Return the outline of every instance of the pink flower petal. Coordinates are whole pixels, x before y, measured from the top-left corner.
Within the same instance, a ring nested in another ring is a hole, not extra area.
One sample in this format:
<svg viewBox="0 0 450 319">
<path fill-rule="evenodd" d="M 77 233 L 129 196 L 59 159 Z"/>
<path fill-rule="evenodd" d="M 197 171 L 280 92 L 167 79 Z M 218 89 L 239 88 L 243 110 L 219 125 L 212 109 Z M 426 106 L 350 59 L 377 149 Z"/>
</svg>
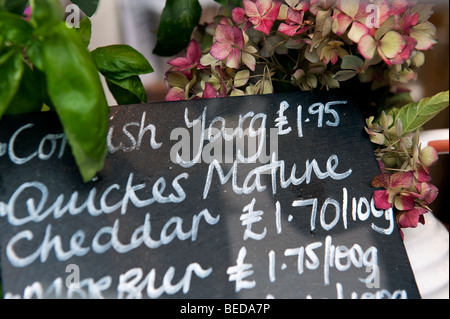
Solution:
<svg viewBox="0 0 450 319">
<path fill-rule="evenodd" d="M 259 26 L 263 20 L 261 17 L 257 16 L 258 17 L 252 17 L 248 20 L 255 26 Z"/>
<path fill-rule="evenodd" d="M 183 57 L 179 57 L 172 60 L 168 61 L 168 64 L 178 67 L 183 68 L 189 68 L 191 64 L 188 60 L 187 58 Z"/>
<path fill-rule="evenodd" d="M 378 209 L 382 209 L 385 210 L 390 208 L 393 206 L 388 202 L 389 195 L 388 191 L 384 190 L 374 191 L 374 197 L 373 195 L 375 207 Z"/>
<path fill-rule="evenodd" d="M 263 19 L 259 25 L 255 27 L 255 30 L 260 31 L 268 35 L 269 35 L 272 27 L 274 23 L 274 21 L 270 20 Z"/>
<path fill-rule="evenodd" d="M 385 166 L 382 160 L 377 160 L 378 167 L 380 171 L 383 171 L 385 167 Z"/>
<path fill-rule="evenodd" d="M 390 187 L 397 188 L 395 187 L 409 188 L 413 186 L 414 176 L 413 171 L 408 171 L 410 172 L 401 172 L 392 174 L 390 178 Z"/>
<path fill-rule="evenodd" d="M 23 13 L 23 17 L 25 21 L 26 20 L 29 21 L 31 17 L 31 6 L 27 6 Z"/>
<path fill-rule="evenodd" d="M 265 16 L 266 19 L 274 21 L 277 19 L 280 11 L 281 6 L 281 2 L 273 2 L 272 8 L 270 10 Z"/>
<path fill-rule="evenodd" d="M 233 24 L 228 17 L 222 17 L 218 23 L 219 24 L 228 26 L 232 26 Z"/>
<path fill-rule="evenodd" d="M 338 14 L 334 23 L 337 27 L 333 29 L 337 36 L 338 35 L 339 36 L 345 33 L 352 21 L 352 19 L 346 15 L 344 14 Z"/>
<path fill-rule="evenodd" d="M 393 1 L 390 12 L 393 15 L 400 15 L 404 13 L 408 8 L 409 7 L 409 3 L 408 0 L 393 0 Z"/>
<path fill-rule="evenodd" d="M 429 174 L 422 168 L 420 169 L 415 171 L 414 175 L 417 180 L 421 183 L 428 182 L 431 178 Z"/>
<path fill-rule="evenodd" d="M 414 13 L 416 14 L 409 14 L 405 15 L 402 26 L 403 28 L 403 34 L 409 34 L 410 32 L 411 27 L 417 25 L 418 20 L 419 16 L 418 13 Z"/>
<path fill-rule="evenodd" d="M 300 1 L 300 3 L 296 5 L 295 9 L 301 11 L 305 11 L 309 10 L 310 6 L 310 3 L 306 0 L 302 0 L 304 1 Z"/>
<path fill-rule="evenodd" d="M 385 0 L 383 0 L 383 1 L 377 4 L 378 14 L 378 22 L 380 26 L 382 24 L 391 16 L 392 12 L 389 3 Z"/>
<path fill-rule="evenodd" d="M 202 95 L 202 98 L 206 99 L 209 98 L 213 98 L 217 97 L 217 92 L 214 88 L 210 83 L 206 83 L 205 86 L 205 88 Z"/>
<path fill-rule="evenodd" d="M 369 34 L 369 29 L 363 24 L 359 22 L 355 21 L 356 22 L 353 22 L 352 26 L 348 34 L 348 36 L 353 42 L 357 43 L 360 41 L 361 37 L 367 34 Z"/>
<path fill-rule="evenodd" d="M 274 2 L 271 0 L 257 0 L 254 2 L 248 0 L 244 0 L 245 13 L 249 17 L 249 21 L 254 25 L 256 30 L 269 34 L 274 22 L 278 17 L 281 6 L 281 2 Z"/>
<path fill-rule="evenodd" d="M 232 11 L 232 18 L 235 23 L 239 25 L 246 23 L 247 20 L 245 16 L 245 11 L 243 8 L 237 7 L 239 8 L 234 8 Z"/>
<path fill-rule="evenodd" d="M 279 31 L 284 34 L 290 36 L 294 36 L 298 30 L 299 26 L 297 25 L 288 25 L 284 23 L 281 23 L 278 29 L 278 31 Z"/>
<path fill-rule="evenodd" d="M 240 64 L 240 60 L 241 52 L 239 49 L 232 49 L 232 50 L 229 55 L 227 61 L 227 66 L 231 68 L 238 69 L 239 69 Z"/>
<path fill-rule="evenodd" d="M 260 16 L 263 16 L 271 10 L 273 5 L 272 0 L 256 0 L 255 5 L 258 11 Z"/>
<path fill-rule="evenodd" d="M 361 38 L 358 43 L 358 50 L 363 57 L 368 60 L 372 59 L 374 57 L 377 47 L 377 43 L 373 37 L 368 34 L 361 37 Z"/>
<path fill-rule="evenodd" d="M 185 100 L 185 92 L 183 89 L 176 87 L 174 87 L 170 89 L 165 97 L 165 101 L 176 101 Z"/>
<path fill-rule="evenodd" d="M 289 8 L 288 12 L 288 16 L 287 20 L 289 20 L 289 21 L 299 25 L 303 23 L 304 12 L 297 11 L 291 8 Z"/>
<path fill-rule="evenodd" d="M 415 206 L 415 196 L 414 196 L 410 194 L 404 194 L 402 195 L 397 195 L 395 198 L 395 207 L 400 210 L 410 210 L 414 208 Z"/>
<path fill-rule="evenodd" d="M 237 27 L 232 27 L 233 37 L 233 44 L 237 45 L 239 48 L 243 49 L 245 45 L 245 43 L 243 33 L 241 29 Z"/>
<path fill-rule="evenodd" d="M 430 183 L 421 183 L 418 190 L 420 193 L 419 198 L 424 201 L 426 205 L 428 205 L 432 203 L 437 197 L 439 193 L 439 191 L 437 187 Z"/>
<path fill-rule="evenodd" d="M 392 63 L 395 65 L 400 65 L 402 64 L 409 59 L 417 44 L 417 42 L 414 38 L 406 36 L 403 37 L 406 42 L 406 46 L 402 52 L 396 57 L 392 59 Z"/>
<path fill-rule="evenodd" d="M 438 155 L 436 150 L 431 146 L 427 146 L 420 151 L 419 158 L 420 161 L 425 170 L 435 165 L 438 160 Z"/>
<path fill-rule="evenodd" d="M 312 27 L 308 26 L 306 26 L 301 28 L 295 33 L 297 34 L 301 34 L 310 29 Z"/>
<path fill-rule="evenodd" d="M 216 28 L 215 34 L 214 36 L 216 41 L 218 42 L 227 43 L 231 44 L 234 43 L 234 38 L 233 27 L 221 24 L 219 24 Z"/>
<path fill-rule="evenodd" d="M 218 60 L 222 60 L 228 57 L 232 49 L 232 45 L 228 43 L 215 42 L 211 48 L 210 53 L 212 56 Z"/>
<path fill-rule="evenodd" d="M 424 200 L 427 205 L 433 203 L 439 194 L 439 189 L 435 186 L 433 184 L 429 184 L 430 188 L 431 188 L 429 194 L 428 192 L 428 196 L 426 196 Z"/>
<path fill-rule="evenodd" d="M 202 54 L 200 45 L 197 41 L 193 40 L 192 39 L 187 49 L 186 56 L 187 60 L 191 62 L 192 64 L 197 63 L 200 61 Z"/>
<path fill-rule="evenodd" d="M 245 9 L 245 12 L 248 17 L 260 17 L 260 14 L 255 3 L 253 1 L 249 0 L 243 0 L 243 4 Z"/>
<path fill-rule="evenodd" d="M 406 211 L 408 212 L 403 212 L 399 214 L 398 221 L 399 227 L 404 228 L 416 228 L 418 225 L 419 219 L 421 215 L 419 214 L 415 211 Z"/>
<path fill-rule="evenodd" d="M 337 51 L 333 51 L 335 52 L 331 55 L 331 60 L 330 60 L 333 66 L 334 65 L 337 63 L 339 59 L 339 55 L 338 55 Z"/>
</svg>

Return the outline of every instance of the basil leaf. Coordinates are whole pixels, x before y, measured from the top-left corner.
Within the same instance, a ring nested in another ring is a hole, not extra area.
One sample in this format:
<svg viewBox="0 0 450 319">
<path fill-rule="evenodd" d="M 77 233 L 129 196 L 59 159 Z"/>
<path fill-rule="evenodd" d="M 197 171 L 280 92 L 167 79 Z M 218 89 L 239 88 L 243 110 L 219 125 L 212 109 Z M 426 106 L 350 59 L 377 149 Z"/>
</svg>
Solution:
<svg viewBox="0 0 450 319">
<path fill-rule="evenodd" d="M 28 45 L 32 36 L 33 30 L 30 24 L 19 16 L 8 12 L 0 12 L 0 35 L 3 35 L 4 39 L 16 45 L 22 46 L 24 47 Z"/>
<path fill-rule="evenodd" d="M 25 66 L 19 89 L 14 98 L 11 102 L 6 114 L 20 114 L 24 113 L 37 112 L 41 111 L 43 104 L 40 87 L 41 87 L 41 83 L 37 75 L 38 70 L 31 70 L 31 67 Z"/>
<path fill-rule="evenodd" d="M 449 104 L 449 91 L 445 91 L 447 92 L 442 92 L 432 97 L 428 97 L 423 99 L 417 103 L 411 103 L 404 106 L 400 109 L 395 118 L 394 123 L 396 123 L 397 119 L 401 119 L 403 126 L 403 134 L 415 131 L 421 127 L 433 118 L 439 113 L 446 108 Z"/>
<path fill-rule="evenodd" d="M 80 21 L 79 26 L 80 27 L 76 28 L 76 29 L 80 37 L 85 44 L 86 47 L 88 47 L 90 43 L 92 32 L 92 24 L 89 18 L 87 17 L 85 17 Z"/>
<path fill-rule="evenodd" d="M 42 43 L 43 65 L 43 71 L 46 76 L 49 96 L 60 119 L 77 164 L 84 181 L 86 182 L 92 179 L 98 171 L 102 169 L 107 152 L 106 139 L 107 134 L 109 109 L 98 72 L 87 49 L 75 30 L 67 28 L 63 22 L 54 27 L 53 32 L 47 35 Z"/>
<path fill-rule="evenodd" d="M 0 72 L 2 79 L 0 82 L 0 119 L 9 107 L 11 102 L 19 89 L 24 70 L 24 64 L 21 52 L 15 50 L 11 50 L 7 52 L 7 53 L 0 57 Z"/>
<path fill-rule="evenodd" d="M 53 104 L 50 99 L 47 88 L 47 81 L 46 76 L 44 72 L 43 49 L 43 45 L 41 41 L 35 40 L 31 44 L 27 49 L 26 54 L 32 63 L 34 67 L 33 73 L 39 85 L 37 86 L 40 91 L 40 95 L 43 103 L 50 107 L 52 109 L 54 109 Z"/>
<path fill-rule="evenodd" d="M 35 67 L 42 71 L 44 67 L 42 59 L 43 56 L 42 51 L 42 45 L 40 41 L 36 40 L 35 40 L 31 42 L 26 51 L 26 54 Z"/>
<path fill-rule="evenodd" d="M 194 29 L 199 23 L 202 11 L 201 5 L 198 0 L 167 0 L 166 5 L 162 12 L 161 19 L 157 35 L 157 43 L 153 53 L 160 56 L 171 56 L 175 55 L 187 47 Z"/>
<path fill-rule="evenodd" d="M 97 9 L 99 4 L 99 0 L 73 0 L 71 1 L 74 5 L 75 3 L 86 15 L 90 17 L 95 13 Z"/>
<path fill-rule="evenodd" d="M 137 104 L 141 103 L 141 100 L 134 94 L 128 90 L 119 86 L 108 80 L 106 80 L 108 87 L 110 91 L 113 95 L 118 105 L 124 105 Z"/>
<path fill-rule="evenodd" d="M 32 14 L 31 15 L 30 22 L 38 29 L 37 34 L 43 34 L 47 32 L 51 32 L 51 29 L 57 24 L 63 20 L 64 15 L 64 11 L 61 4 L 60 4 L 59 0 L 30 0 L 31 10 Z"/>
<path fill-rule="evenodd" d="M 143 55 L 133 48 L 127 45 L 110 45 L 112 46 L 100 47 L 91 52 L 95 63 L 98 69 L 106 78 L 120 80 L 136 75 L 146 74 L 154 71 L 150 64 Z"/>
<path fill-rule="evenodd" d="M 137 76 L 133 76 L 122 80 L 106 79 L 107 83 L 110 90 L 119 105 L 136 104 L 143 102 L 147 102 L 147 97 L 145 89 L 139 77 Z"/>
</svg>

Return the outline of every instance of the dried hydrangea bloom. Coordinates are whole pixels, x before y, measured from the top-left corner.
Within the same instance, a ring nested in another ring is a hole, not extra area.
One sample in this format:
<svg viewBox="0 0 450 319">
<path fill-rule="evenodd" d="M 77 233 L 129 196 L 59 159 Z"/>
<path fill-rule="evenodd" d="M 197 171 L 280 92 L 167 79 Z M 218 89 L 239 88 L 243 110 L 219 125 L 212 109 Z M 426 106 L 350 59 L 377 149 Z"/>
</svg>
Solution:
<svg viewBox="0 0 450 319">
<path fill-rule="evenodd" d="M 214 37 L 215 41 L 211 48 L 210 54 L 218 60 L 227 60 L 226 65 L 231 68 L 238 69 L 240 65 L 241 52 L 243 51 L 245 45 L 242 30 L 235 26 L 231 26 L 219 24 L 216 29 Z"/>
</svg>

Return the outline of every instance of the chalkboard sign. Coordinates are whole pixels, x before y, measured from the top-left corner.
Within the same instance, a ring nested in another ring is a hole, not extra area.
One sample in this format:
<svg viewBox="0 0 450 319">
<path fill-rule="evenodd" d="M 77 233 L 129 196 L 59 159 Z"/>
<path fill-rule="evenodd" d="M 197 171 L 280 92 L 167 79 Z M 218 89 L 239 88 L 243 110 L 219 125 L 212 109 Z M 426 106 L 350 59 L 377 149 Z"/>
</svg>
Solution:
<svg viewBox="0 0 450 319">
<path fill-rule="evenodd" d="M 103 170 L 89 183 L 82 182 L 61 127 L 53 128 L 57 117 L 51 113 L 5 117 L 0 124 L 0 208 L 1 268 L 4 297 L 9 298 L 228 298 L 420 298 L 404 247 L 391 210 L 377 210 L 373 205 L 371 181 L 378 171 L 371 144 L 363 130 L 364 124 L 359 108 L 350 98 L 331 92 L 256 96 L 112 107 L 108 139 L 109 154 Z"/>
</svg>

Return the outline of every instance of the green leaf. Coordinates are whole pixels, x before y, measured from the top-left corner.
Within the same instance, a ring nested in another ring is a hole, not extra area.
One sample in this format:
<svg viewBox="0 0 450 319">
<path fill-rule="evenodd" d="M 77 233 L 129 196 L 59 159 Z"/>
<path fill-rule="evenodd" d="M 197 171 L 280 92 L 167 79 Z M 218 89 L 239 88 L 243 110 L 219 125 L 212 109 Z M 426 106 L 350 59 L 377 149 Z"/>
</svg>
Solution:
<svg viewBox="0 0 450 319">
<path fill-rule="evenodd" d="M 133 76 L 128 78 L 120 80 L 111 79 L 107 79 L 107 83 L 110 90 L 119 105 L 136 104 L 143 102 L 147 102 L 147 97 L 145 89 L 139 77 L 137 76 Z"/>
<path fill-rule="evenodd" d="M 186 75 L 181 72 L 169 72 L 166 79 L 170 87 L 176 87 L 183 88 L 183 89 L 189 84 L 189 80 L 187 79 Z"/>
<path fill-rule="evenodd" d="M 28 22 L 24 20 L 18 15 L 7 12 L 0 12 L 0 35 L 3 35 L 4 39 L 16 45 L 24 47 L 28 45 L 32 36 L 33 31 L 32 27 Z"/>
<path fill-rule="evenodd" d="M 358 71 L 358 72 L 363 68 L 364 62 L 362 59 L 356 56 L 352 55 L 347 55 L 343 57 L 342 61 L 341 68 L 347 70 L 351 70 Z"/>
<path fill-rule="evenodd" d="M 24 70 L 24 63 L 22 57 L 22 55 L 20 51 L 11 50 L 1 57 L 0 55 L 0 72 L 1 76 L 0 87 L 0 119 L 9 107 L 11 102 L 19 89 Z"/>
<path fill-rule="evenodd" d="M 67 28 L 63 22 L 53 27 L 53 32 L 47 35 L 42 42 L 43 70 L 46 76 L 49 96 L 54 107 L 57 112 L 72 150 L 74 157 L 84 181 L 86 182 L 92 179 L 98 171 L 102 169 L 107 152 L 106 139 L 107 134 L 109 109 L 97 69 L 89 52 L 75 30 Z"/>
<path fill-rule="evenodd" d="M 383 109 L 387 110 L 387 114 L 392 116 L 395 117 L 402 107 L 406 105 L 414 102 L 412 98 L 411 94 L 408 90 L 407 92 L 404 92 L 396 93 L 384 99 L 383 104 Z"/>
<path fill-rule="evenodd" d="M 242 0 L 216 0 L 214 1 L 225 7 L 227 6 L 230 7 L 242 7 Z"/>
<path fill-rule="evenodd" d="M 93 51 L 92 54 L 95 63 L 98 69 L 106 78 L 111 79 L 121 80 L 132 76 L 150 73 L 154 71 L 150 64 L 143 55 L 128 45 L 110 45 L 112 46 L 100 47 Z"/>
<path fill-rule="evenodd" d="M 194 29 L 199 23 L 202 11 L 201 5 L 198 0 L 167 0 L 166 5 L 162 12 L 161 19 L 157 35 L 157 43 L 153 53 L 160 56 L 171 56 L 175 55 L 187 47 Z"/>
<path fill-rule="evenodd" d="M 39 70 L 43 70 L 44 68 L 42 58 L 43 54 L 42 53 L 42 46 L 40 41 L 36 40 L 35 40 L 31 42 L 26 51 L 26 54 L 35 67 L 39 69 Z"/>
<path fill-rule="evenodd" d="M 333 78 L 338 81 L 342 81 L 340 82 L 346 81 L 356 76 L 356 71 L 350 70 L 341 70 L 343 71 L 338 71 L 334 76 Z"/>
<path fill-rule="evenodd" d="M 95 13 L 97 9 L 99 4 L 99 0 L 71 0 L 72 3 L 78 5 L 81 10 L 88 16 L 90 17 Z"/>
<path fill-rule="evenodd" d="M 234 84 L 235 87 L 241 87 L 247 84 L 249 80 L 250 75 L 250 71 L 248 70 L 243 70 L 241 71 L 240 71 L 235 75 Z"/>
<path fill-rule="evenodd" d="M 61 4 L 60 4 L 59 0 L 30 0 L 32 14 L 30 20 L 35 27 L 41 29 L 37 32 L 41 34 L 47 32 L 51 32 L 51 29 L 57 24 L 63 20 L 64 15 L 64 11 Z"/>
<path fill-rule="evenodd" d="M 12 101 L 11 100 L 10 106 L 6 112 L 6 114 L 19 114 L 33 112 L 37 112 L 41 111 L 43 104 L 43 100 L 41 96 L 41 90 L 40 88 L 42 84 L 40 77 L 36 74 L 41 71 L 36 70 L 32 70 L 29 66 L 25 66 L 19 89 Z"/>
<path fill-rule="evenodd" d="M 80 22 L 78 28 L 76 28 L 77 31 L 80 36 L 80 37 L 87 47 L 89 46 L 91 38 L 92 32 L 92 24 L 90 19 L 86 16 Z"/>
<path fill-rule="evenodd" d="M 402 107 L 396 115 L 394 123 L 399 119 L 402 121 L 403 127 L 403 134 L 415 131 L 421 127 L 443 110 L 448 107 L 449 103 L 449 91 L 445 91 L 447 92 L 442 92 L 432 97 L 428 97 L 423 99 L 417 103 L 411 103 L 406 105 Z"/>
<path fill-rule="evenodd" d="M 5 6 L 6 10 L 10 12 L 15 14 L 22 15 L 28 4 L 28 0 L 6 0 L 5 2 Z"/>
</svg>

